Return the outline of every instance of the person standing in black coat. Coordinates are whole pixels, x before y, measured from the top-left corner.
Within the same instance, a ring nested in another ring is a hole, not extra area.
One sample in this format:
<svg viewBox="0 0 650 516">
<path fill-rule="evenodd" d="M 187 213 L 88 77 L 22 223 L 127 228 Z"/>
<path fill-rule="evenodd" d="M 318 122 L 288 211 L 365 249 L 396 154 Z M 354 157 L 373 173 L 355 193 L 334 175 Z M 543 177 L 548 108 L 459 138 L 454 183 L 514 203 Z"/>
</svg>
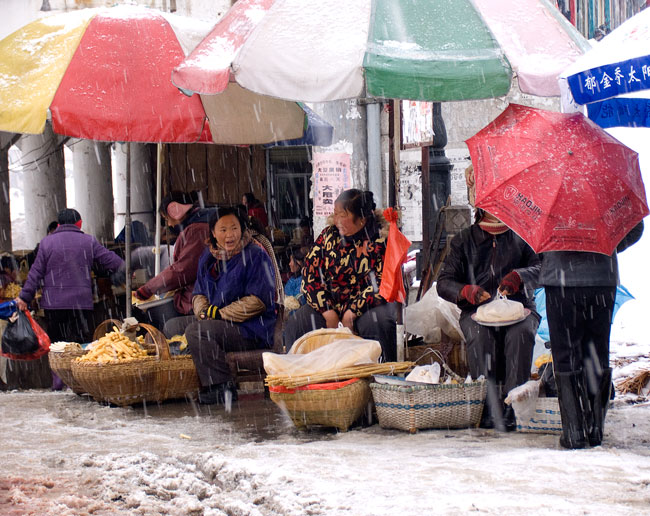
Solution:
<svg viewBox="0 0 650 516">
<path fill-rule="evenodd" d="M 440 297 L 457 304 L 461 310 L 460 325 L 467 344 L 468 364 L 472 377 L 485 376 L 488 381 L 488 394 L 481 423 L 482 428 L 496 428 L 512 431 L 517 427 L 512 406 L 504 406 L 503 400 L 511 389 L 528 381 L 530 377 L 533 347 L 540 317 L 536 311 L 534 295 L 541 264 L 540 259 L 530 246 L 500 221 L 487 212 L 477 209 L 475 223 L 462 231 L 452 239 L 449 252 L 445 260 L 437 282 L 437 291 Z M 508 326 L 490 327 L 478 324 L 471 317 L 482 303 L 495 299 L 497 292 L 508 295 L 511 300 L 520 302 L 532 312 L 522 321 Z"/>
<path fill-rule="evenodd" d="M 551 349 L 562 422 L 561 446 L 570 449 L 581 449 L 588 445 L 597 446 L 602 443 L 604 422 L 612 388 L 612 370 L 609 366 L 609 339 L 618 278 L 617 254 L 639 240 L 643 232 L 643 222 L 639 222 L 619 244 L 611 256 L 600 253 L 568 251 L 547 252 L 542 254 L 542 265 L 539 282 L 546 289 L 546 307 L 551 343 Z"/>
</svg>

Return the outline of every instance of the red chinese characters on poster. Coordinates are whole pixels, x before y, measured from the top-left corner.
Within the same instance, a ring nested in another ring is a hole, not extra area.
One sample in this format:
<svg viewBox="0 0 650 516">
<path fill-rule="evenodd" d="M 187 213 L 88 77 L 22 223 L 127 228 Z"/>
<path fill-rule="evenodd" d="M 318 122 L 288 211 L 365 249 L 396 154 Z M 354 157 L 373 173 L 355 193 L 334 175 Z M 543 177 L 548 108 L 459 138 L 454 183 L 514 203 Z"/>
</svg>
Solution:
<svg viewBox="0 0 650 516">
<path fill-rule="evenodd" d="M 327 216 L 333 213 L 334 207 L 334 202 L 341 192 L 352 187 L 350 168 L 350 155 L 346 153 L 313 153 L 314 201 L 313 205 L 315 216 Z"/>
</svg>

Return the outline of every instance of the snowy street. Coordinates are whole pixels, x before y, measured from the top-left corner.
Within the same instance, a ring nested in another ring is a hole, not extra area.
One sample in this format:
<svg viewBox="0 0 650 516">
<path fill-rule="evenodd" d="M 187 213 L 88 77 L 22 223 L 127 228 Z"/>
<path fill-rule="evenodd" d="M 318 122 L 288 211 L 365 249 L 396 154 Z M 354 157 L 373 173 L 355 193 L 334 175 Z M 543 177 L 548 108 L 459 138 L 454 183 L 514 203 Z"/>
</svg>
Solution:
<svg viewBox="0 0 650 516">
<path fill-rule="evenodd" d="M 415 435 L 373 427 L 355 427 L 345 434 L 326 431 L 297 432 L 270 400 L 243 400 L 229 413 L 180 401 L 144 408 L 111 408 L 67 392 L 27 391 L 0 394 L 0 429 L 3 445 L 3 474 L 0 478 L 0 512 L 4 515 L 110 515 L 115 514 L 278 515 L 385 515 L 455 514 L 473 511 L 486 514 L 641 514 L 650 504 L 650 404 L 630 405 L 618 399 L 608 413 L 604 446 L 587 450 L 567 451 L 560 448 L 556 436 L 479 430 L 423 431 Z"/>
</svg>

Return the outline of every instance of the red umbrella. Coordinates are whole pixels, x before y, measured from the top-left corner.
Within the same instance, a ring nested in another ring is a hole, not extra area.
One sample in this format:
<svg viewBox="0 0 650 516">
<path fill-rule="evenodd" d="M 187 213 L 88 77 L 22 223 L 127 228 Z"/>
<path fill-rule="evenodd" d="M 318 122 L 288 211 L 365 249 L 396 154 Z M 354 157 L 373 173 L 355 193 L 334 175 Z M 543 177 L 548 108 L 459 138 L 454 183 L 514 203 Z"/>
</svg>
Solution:
<svg viewBox="0 0 650 516">
<path fill-rule="evenodd" d="M 611 254 L 624 236 L 649 213 L 637 153 L 626 147 L 580 113 L 565 114 L 511 104 L 501 115 L 467 141 L 475 171 L 476 205 L 497 217 L 518 234 L 537 252 L 569 250 Z"/>
</svg>

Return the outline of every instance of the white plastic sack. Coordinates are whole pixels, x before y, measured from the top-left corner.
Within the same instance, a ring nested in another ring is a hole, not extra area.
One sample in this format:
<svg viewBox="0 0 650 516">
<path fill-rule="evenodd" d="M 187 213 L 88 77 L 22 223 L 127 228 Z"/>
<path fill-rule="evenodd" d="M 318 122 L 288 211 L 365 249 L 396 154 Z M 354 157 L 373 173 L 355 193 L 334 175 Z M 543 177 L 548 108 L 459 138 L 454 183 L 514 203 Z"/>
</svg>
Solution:
<svg viewBox="0 0 650 516">
<path fill-rule="evenodd" d="M 434 283 L 419 301 L 405 308 L 404 320 L 406 331 L 412 334 L 423 336 L 426 342 L 435 343 L 441 340 L 441 331 L 454 340 L 465 341 L 459 322 L 461 311 L 456 305 L 439 297 Z"/>
<path fill-rule="evenodd" d="M 377 363 L 381 353 L 381 347 L 378 341 L 355 338 L 334 341 L 305 354 L 277 354 L 269 352 L 263 354 L 263 361 L 266 372 L 270 375 L 299 376 L 325 372 L 332 372 L 355 365 L 370 364 Z"/>
<path fill-rule="evenodd" d="M 515 412 L 516 419 L 519 421 L 528 421 L 533 417 L 541 383 L 539 380 L 530 380 L 524 384 L 512 389 L 508 394 L 505 400 L 505 404 L 511 404 Z"/>
<path fill-rule="evenodd" d="M 524 305 L 520 302 L 511 300 L 497 292 L 496 298 L 492 301 L 481 306 L 477 309 L 476 316 L 477 320 L 497 323 L 503 321 L 512 321 L 521 319 L 524 315 Z"/>
<path fill-rule="evenodd" d="M 417 366 L 406 376 L 405 380 L 410 381 L 433 384 L 438 384 L 440 379 L 441 367 L 438 362 L 434 362 L 433 364 L 421 366 Z"/>
</svg>

